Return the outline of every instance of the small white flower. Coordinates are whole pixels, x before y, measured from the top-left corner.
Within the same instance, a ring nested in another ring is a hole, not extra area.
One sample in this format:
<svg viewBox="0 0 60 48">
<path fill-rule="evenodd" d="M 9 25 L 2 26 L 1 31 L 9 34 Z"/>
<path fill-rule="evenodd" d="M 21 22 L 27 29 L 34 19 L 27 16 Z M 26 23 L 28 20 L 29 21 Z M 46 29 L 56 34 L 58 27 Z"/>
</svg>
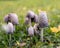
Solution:
<svg viewBox="0 0 60 48">
<path fill-rule="evenodd" d="M 28 33 L 31 37 L 32 36 L 34 35 L 34 30 L 32 26 L 31 25 L 28 29 Z"/>
</svg>

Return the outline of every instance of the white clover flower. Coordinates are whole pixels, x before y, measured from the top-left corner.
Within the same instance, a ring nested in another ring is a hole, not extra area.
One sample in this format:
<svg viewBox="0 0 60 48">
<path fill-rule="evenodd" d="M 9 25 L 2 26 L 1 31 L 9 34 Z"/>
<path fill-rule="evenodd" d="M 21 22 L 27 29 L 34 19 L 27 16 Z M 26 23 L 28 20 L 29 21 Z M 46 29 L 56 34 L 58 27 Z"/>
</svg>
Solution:
<svg viewBox="0 0 60 48">
<path fill-rule="evenodd" d="M 32 26 L 31 26 L 28 28 L 28 32 L 29 36 L 33 36 L 34 34 L 34 30 Z"/>
<path fill-rule="evenodd" d="M 45 11 L 41 11 L 39 14 L 39 27 L 43 28 L 48 26 L 48 22 L 47 13 Z"/>
<path fill-rule="evenodd" d="M 11 34 L 14 32 L 15 28 L 12 23 L 9 22 L 7 25 L 2 25 L 2 28 L 6 33 Z"/>
</svg>

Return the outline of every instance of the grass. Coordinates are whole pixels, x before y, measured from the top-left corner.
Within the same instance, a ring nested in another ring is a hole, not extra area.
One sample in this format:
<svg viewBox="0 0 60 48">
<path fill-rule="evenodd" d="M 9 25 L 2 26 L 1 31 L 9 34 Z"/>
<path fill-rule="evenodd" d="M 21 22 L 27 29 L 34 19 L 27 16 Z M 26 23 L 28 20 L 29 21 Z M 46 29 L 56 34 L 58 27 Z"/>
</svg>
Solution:
<svg viewBox="0 0 60 48">
<path fill-rule="evenodd" d="M 50 47 L 50 48 L 54 48 L 55 45 L 57 46 L 56 44 L 59 44 L 60 45 L 60 43 L 53 43 L 54 41 L 56 42 L 57 41 L 57 42 L 60 42 L 59 40 L 60 40 L 59 38 L 60 33 L 58 31 L 57 36 L 55 37 L 55 34 L 51 32 L 50 27 L 54 27 L 54 26 L 57 27 L 60 24 L 60 5 L 59 4 L 60 4 L 60 0 L 0 0 L 0 22 L 2 22 L 3 24 L 4 20 L 3 19 L 6 14 L 10 13 L 10 12 L 15 12 L 18 16 L 19 17 L 19 23 L 20 23 L 20 25 L 16 27 L 16 30 L 15 32 L 14 35 L 12 35 L 12 42 L 14 42 L 13 45 L 16 41 L 19 41 L 20 42 L 21 41 L 22 42 L 22 41 L 25 41 L 27 44 L 24 48 L 27 48 L 30 47 L 30 48 L 45 48 L 46 47 L 46 48 L 49 48 Z M 33 38 L 31 41 L 29 37 L 27 37 L 27 32 L 25 26 L 23 25 L 25 17 L 28 10 L 33 10 L 37 15 L 39 12 L 38 11 L 41 9 L 41 10 L 45 10 L 47 13 L 48 14 L 48 18 L 50 20 L 49 25 L 50 25 L 48 28 L 45 29 L 44 35 L 46 37 L 46 39 L 50 40 L 51 44 L 47 42 L 43 43 L 39 41 L 37 38 L 38 38 L 38 36 L 35 36 Z M 5 34 L 5 33 L 1 33 L 1 31 L 0 31 L 0 48 L 8 48 L 8 35 Z M 36 43 L 34 44 L 34 42 Z M 46 32 L 48 32 L 46 33 Z M 29 41 L 28 40 L 29 39 Z M 23 34 L 23 35 L 22 35 Z M 32 41 L 32 42 L 31 42 Z M 4 46 L 4 47 L 3 46 Z M 13 48 L 14 48 L 14 47 Z M 18 48 L 18 47 L 17 48 Z"/>
</svg>

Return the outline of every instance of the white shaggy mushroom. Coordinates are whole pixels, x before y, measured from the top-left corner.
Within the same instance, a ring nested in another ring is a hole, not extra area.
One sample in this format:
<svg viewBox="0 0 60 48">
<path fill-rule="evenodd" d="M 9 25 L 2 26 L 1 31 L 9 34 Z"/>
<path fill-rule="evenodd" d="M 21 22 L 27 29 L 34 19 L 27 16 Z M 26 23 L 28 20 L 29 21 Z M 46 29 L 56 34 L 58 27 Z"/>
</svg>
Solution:
<svg viewBox="0 0 60 48">
<path fill-rule="evenodd" d="M 39 25 L 38 25 L 41 31 L 40 30 L 41 34 L 40 33 L 41 36 L 41 40 L 43 43 L 43 29 L 48 26 L 48 22 L 47 13 L 45 11 L 41 11 L 39 14 Z"/>
<path fill-rule="evenodd" d="M 18 16 L 14 13 L 9 13 L 7 16 L 6 15 L 4 19 L 6 23 L 10 22 L 15 25 L 19 24 L 18 20 Z"/>
<path fill-rule="evenodd" d="M 34 30 L 32 26 L 31 26 L 28 28 L 28 32 L 29 36 L 33 36 L 34 34 Z"/>
<path fill-rule="evenodd" d="M 15 29 L 12 23 L 9 22 L 7 25 L 2 25 L 3 31 L 4 29 L 6 33 L 11 34 L 13 33 Z"/>
</svg>

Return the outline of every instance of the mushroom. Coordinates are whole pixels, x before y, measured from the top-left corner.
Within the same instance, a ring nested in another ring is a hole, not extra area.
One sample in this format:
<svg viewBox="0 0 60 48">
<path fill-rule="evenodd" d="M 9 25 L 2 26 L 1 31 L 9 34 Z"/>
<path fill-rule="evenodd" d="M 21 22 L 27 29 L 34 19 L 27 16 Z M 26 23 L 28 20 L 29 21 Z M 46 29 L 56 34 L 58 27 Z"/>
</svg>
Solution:
<svg viewBox="0 0 60 48">
<path fill-rule="evenodd" d="M 38 21 L 38 17 L 33 11 L 29 10 L 26 16 L 25 20 L 25 24 L 29 24 L 29 22 L 33 22 L 37 23 Z"/>
<path fill-rule="evenodd" d="M 41 34 L 41 40 L 43 43 L 43 29 L 46 27 L 48 27 L 48 22 L 47 13 L 45 11 L 41 11 L 39 14 L 39 20 L 38 25 L 39 23 L 38 27 L 39 27 L 41 31 L 40 30 Z"/>
<path fill-rule="evenodd" d="M 13 33 L 15 29 L 12 23 L 9 22 L 7 25 L 2 25 L 3 30 L 5 30 L 5 32 L 9 34 L 13 34 Z"/>
<path fill-rule="evenodd" d="M 11 36 L 13 33 L 15 29 L 12 23 L 10 22 L 9 21 L 7 25 L 2 25 L 3 30 L 8 34 L 9 34 L 9 44 L 10 48 L 11 48 L 11 39 L 12 37 Z"/>
<path fill-rule="evenodd" d="M 4 20 L 6 23 L 10 22 L 14 25 L 15 25 L 19 24 L 18 20 L 18 16 L 14 13 L 9 13 L 9 14 L 5 16 Z"/>
<path fill-rule="evenodd" d="M 48 27 L 48 22 L 47 13 L 45 11 L 41 11 L 39 14 L 39 27 L 41 28 Z"/>
<path fill-rule="evenodd" d="M 34 30 L 32 26 L 31 25 L 28 29 L 28 32 L 29 36 L 34 36 Z"/>
</svg>

